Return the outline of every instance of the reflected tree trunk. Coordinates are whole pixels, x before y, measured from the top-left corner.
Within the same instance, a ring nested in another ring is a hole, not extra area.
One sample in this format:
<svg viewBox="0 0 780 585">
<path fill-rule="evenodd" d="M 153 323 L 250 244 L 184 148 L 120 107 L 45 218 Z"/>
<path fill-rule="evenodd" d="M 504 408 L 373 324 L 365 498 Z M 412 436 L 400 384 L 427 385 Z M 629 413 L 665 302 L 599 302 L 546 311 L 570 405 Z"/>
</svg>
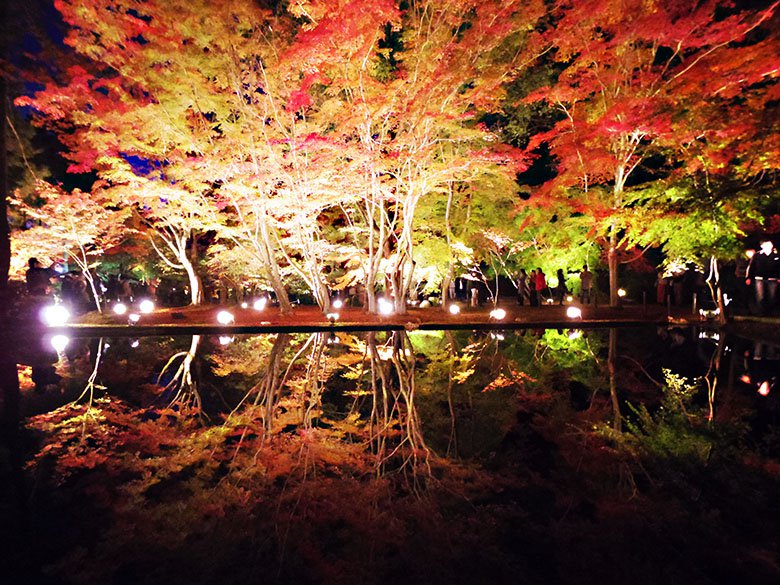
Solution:
<svg viewBox="0 0 780 585">
<path fill-rule="evenodd" d="M 458 438 L 457 431 L 457 419 L 453 396 L 455 365 L 455 359 L 457 354 L 457 350 L 454 337 L 452 331 L 448 330 L 445 334 L 448 341 L 448 359 L 449 363 L 448 370 L 447 393 L 447 401 L 450 418 L 450 433 L 446 455 L 449 458 L 453 452 L 459 458 Z"/>
<path fill-rule="evenodd" d="M 97 377 L 105 345 L 104 344 L 104 338 L 100 337 L 95 353 L 95 360 L 92 372 L 88 378 L 84 389 L 79 397 L 73 403 L 77 403 L 82 400 L 87 395 L 90 407 L 92 405 L 94 398 L 94 389 L 106 389 L 102 386 L 96 384 Z"/>
<path fill-rule="evenodd" d="M 270 431 L 273 425 L 274 416 L 280 395 L 280 391 L 289 372 L 289 367 L 284 376 L 280 375 L 283 355 L 290 342 L 290 334 L 282 333 L 277 335 L 268 359 L 268 366 L 260 381 L 249 391 L 256 393 L 253 405 L 258 406 L 263 405 L 263 426 L 266 433 Z M 301 351 L 296 356 L 291 362 L 291 367 Z"/>
<path fill-rule="evenodd" d="M 160 373 L 157 380 L 159 384 L 166 371 L 172 366 L 177 359 L 183 358 L 172 378 L 165 386 L 165 391 L 173 395 L 169 401 L 170 405 L 179 404 L 193 406 L 199 413 L 202 407 L 202 403 L 197 384 L 192 375 L 192 367 L 201 339 L 201 335 L 193 335 L 191 341 L 190 348 L 186 351 L 175 353 L 168 361 Z"/>
<path fill-rule="evenodd" d="M 369 333 L 367 342 L 373 395 L 369 441 L 376 456 L 376 474 L 381 475 L 388 472 L 390 466 L 403 473 L 409 482 L 410 488 L 416 492 L 423 488 L 421 471 L 430 476 L 430 451 L 425 442 L 415 402 L 415 358 L 412 345 L 406 331 L 391 332 L 385 344 L 379 345 L 375 333 Z"/>
<path fill-rule="evenodd" d="M 714 421 L 715 411 L 715 402 L 721 363 L 725 348 L 725 334 L 722 334 L 718 340 L 718 345 L 716 349 L 713 353 L 710 360 L 708 370 L 704 377 L 705 382 L 708 390 L 708 421 L 711 425 Z"/>
<path fill-rule="evenodd" d="M 620 405 L 617 391 L 616 372 L 617 347 L 618 339 L 617 329 L 611 328 L 609 334 L 608 365 L 610 396 L 613 409 L 613 429 L 619 433 L 622 429 L 622 416 L 620 410 Z"/>
</svg>

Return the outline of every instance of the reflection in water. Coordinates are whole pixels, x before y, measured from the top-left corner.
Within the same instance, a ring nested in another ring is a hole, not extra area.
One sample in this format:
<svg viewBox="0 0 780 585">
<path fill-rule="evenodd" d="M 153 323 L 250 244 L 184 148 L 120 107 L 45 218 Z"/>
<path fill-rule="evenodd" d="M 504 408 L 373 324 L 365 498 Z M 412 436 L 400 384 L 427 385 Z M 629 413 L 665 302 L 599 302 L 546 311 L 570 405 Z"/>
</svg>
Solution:
<svg viewBox="0 0 780 585">
<path fill-rule="evenodd" d="M 603 558 L 609 561 L 586 568 L 596 581 L 615 582 L 639 556 L 665 549 L 655 561 L 722 552 L 708 534 L 733 532 L 751 518 L 746 551 L 728 549 L 745 564 L 758 538 L 771 537 L 775 523 L 756 512 L 778 486 L 756 461 L 780 456 L 776 396 L 758 393 L 764 380 L 770 388 L 778 374 L 778 349 L 703 332 L 661 328 L 658 332 L 573 330 L 326 333 L 217 337 L 72 340 L 56 367 L 58 389 L 39 389 L 23 378 L 22 396 L 39 413 L 25 422 L 42 440 L 28 455 L 27 467 L 41 485 L 32 496 L 32 530 L 44 543 L 41 564 L 48 573 L 73 575 L 72 582 L 252 582 L 317 583 L 340 574 L 341 582 L 374 583 L 567 582 L 583 575 L 582 559 Z M 718 502 L 735 484 L 758 496 L 723 509 Z M 669 569 L 680 580 L 696 581 L 701 562 L 678 562 Z M 747 464 L 733 445 L 756 445 Z M 649 519 L 659 527 L 659 538 L 646 534 Z M 72 404 L 79 392 L 90 404 Z"/>
<path fill-rule="evenodd" d="M 169 369 L 180 359 L 178 366 L 169 381 L 164 386 L 165 394 L 170 396 L 169 405 L 176 405 L 191 406 L 200 413 L 202 405 L 201 397 L 192 373 L 192 366 L 197 354 L 197 350 L 201 339 L 201 335 L 193 335 L 189 348 L 185 351 L 175 353 L 162 369 L 157 379 L 158 385 L 165 376 Z"/>
</svg>

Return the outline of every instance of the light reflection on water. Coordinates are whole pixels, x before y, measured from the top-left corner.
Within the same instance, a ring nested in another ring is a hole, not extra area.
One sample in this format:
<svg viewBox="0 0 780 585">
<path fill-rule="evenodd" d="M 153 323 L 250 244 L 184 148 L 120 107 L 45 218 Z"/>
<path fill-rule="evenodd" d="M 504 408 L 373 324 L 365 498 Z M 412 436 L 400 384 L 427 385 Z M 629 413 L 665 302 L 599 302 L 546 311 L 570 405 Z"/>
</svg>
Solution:
<svg viewBox="0 0 780 585">
<path fill-rule="evenodd" d="M 777 488 L 755 462 L 779 456 L 776 381 L 780 355 L 777 347 L 698 330 L 664 329 L 317 333 L 299 334 L 72 339 L 58 356 L 46 342 L 21 369 L 25 424 L 41 442 L 28 456 L 27 469 L 35 478 L 32 533 L 44 544 L 39 564 L 47 573 L 74 575 L 74 582 L 200 583 L 252 581 L 268 572 L 275 583 L 327 582 L 332 575 L 351 575 L 344 583 L 479 583 L 558 582 L 580 582 L 582 559 L 606 559 L 586 568 L 595 581 L 615 582 L 638 562 L 660 564 L 680 581 L 696 581 L 697 555 L 734 554 L 731 542 L 707 540 L 713 534 L 741 534 L 751 550 L 777 529 L 770 516 L 759 513 Z M 659 531 L 675 550 L 646 546 L 648 521 Z M 722 497 L 745 488 L 752 496 L 720 507 Z"/>
<path fill-rule="evenodd" d="M 307 425 L 326 409 L 329 416 L 342 419 L 377 407 L 366 403 L 369 388 L 375 402 L 380 388 L 384 395 L 415 395 L 411 403 L 421 410 L 428 438 L 445 453 L 462 454 L 462 446 L 455 449 L 457 430 L 467 423 L 455 416 L 468 403 L 468 421 L 480 420 L 481 402 L 504 402 L 504 406 L 486 406 L 488 430 L 479 434 L 494 436 L 495 418 L 508 412 L 518 392 L 546 393 L 555 397 L 568 396 L 574 410 L 592 409 L 608 398 L 611 405 L 610 419 L 618 422 L 624 414 L 621 404 L 629 402 L 657 403 L 666 374 L 681 376 L 707 393 L 711 418 L 715 416 L 718 389 L 745 396 L 758 391 L 764 398 L 773 393 L 780 368 L 780 350 L 772 345 L 722 336 L 716 331 L 660 327 L 656 329 L 598 330 L 564 329 L 501 331 L 332 332 L 328 333 L 117 338 L 101 340 L 84 338 L 40 340 L 41 348 L 21 365 L 23 398 L 27 414 L 47 411 L 81 395 L 85 387 L 97 382 L 101 391 L 139 408 L 164 407 L 180 403 L 197 409 L 208 417 L 220 420 L 247 404 L 266 404 L 265 425 L 270 428 L 280 401 L 302 394 L 306 415 L 294 424 Z M 449 429 L 447 442 L 441 439 L 442 429 Z M 452 420 L 445 423 L 440 413 L 445 411 Z M 46 343 L 56 344 L 56 353 Z"/>
</svg>

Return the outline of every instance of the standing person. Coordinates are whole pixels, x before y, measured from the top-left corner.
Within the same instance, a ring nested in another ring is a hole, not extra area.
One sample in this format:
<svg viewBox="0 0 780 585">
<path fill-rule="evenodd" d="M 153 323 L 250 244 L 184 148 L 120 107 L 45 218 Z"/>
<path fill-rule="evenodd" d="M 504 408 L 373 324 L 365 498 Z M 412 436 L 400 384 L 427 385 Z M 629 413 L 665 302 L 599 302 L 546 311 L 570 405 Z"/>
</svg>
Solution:
<svg viewBox="0 0 780 585">
<path fill-rule="evenodd" d="M 530 304 L 530 299 L 529 278 L 527 273 L 524 268 L 521 268 L 519 274 L 517 284 L 517 290 L 518 304 L 522 306 L 527 303 Z"/>
<path fill-rule="evenodd" d="M 106 303 L 108 304 L 116 302 L 119 296 L 119 291 L 120 287 L 118 277 L 114 274 L 110 274 L 107 280 L 105 294 Z"/>
<path fill-rule="evenodd" d="M 473 307 L 478 307 L 479 305 L 479 292 L 477 288 L 473 287 L 470 292 L 471 297 L 470 298 L 470 306 Z"/>
<path fill-rule="evenodd" d="M 588 270 L 587 266 L 583 266 L 582 270 L 579 275 L 581 287 L 580 288 L 580 302 L 583 304 L 590 304 L 591 300 L 591 294 L 593 279 L 592 273 Z"/>
<path fill-rule="evenodd" d="M 537 296 L 538 302 L 541 305 L 545 304 L 544 300 L 544 291 L 547 287 L 545 275 L 541 268 L 537 268 L 534 284 Z"/>
<path fill-rule="evenodd" d="M 667 295 L 667 284 L 663 274 L 663 270 L 658 270 L 655 285 L 656 283 L 656 300 L 657 304 L 661 305 L 665 304 Z"/>
<path fill-rule="evenodd" d="M 558 283 L 555 289 L 555 293 L 558 297 L 559 301 L 559 305 L 562 305 L 565 297 L 568 293 L 568 289 L 566 285 L 565 276 L 563 270 L 559 268 L 556 273 Z"/>
<path fill-rule="evenodd" d="M 33 257 L 28 260 L 28 269 L 25 273 L 27 289 L 31 295 L 46 295 L 50 293 L 50 279 L 58 275 L 54 267 L 58 264 L 54 263 L 48 268 L 44 268 L 38 259 Z"/>
<path fill-rule="evenodd" d="M 133 299 L 133 293 L 131 285 L 129 276 L 125 275 L 120 275 L 119 280 L 119 290 L 118 292 L 119 300 L 126 303 L 132 303 Z"/>
<path fill-rule="evenodd" d="M 771 312 L 774 308 L 780 274 L 780 256 L 769 239 L 760 241 L 760 249 L 753 255 L 748 266 L 746 282 L 747 286 L 753 285 L 755 303 L 759 314 L 766 314 Z"/>
<path fill-rule="evenodd" d="M 536 270 L 532 269 L 528 279 L 528 285 L 529 293 L 530 305 L 535 307 L 539 306 L 539 298 L 536 289 Z"/>
</svg>

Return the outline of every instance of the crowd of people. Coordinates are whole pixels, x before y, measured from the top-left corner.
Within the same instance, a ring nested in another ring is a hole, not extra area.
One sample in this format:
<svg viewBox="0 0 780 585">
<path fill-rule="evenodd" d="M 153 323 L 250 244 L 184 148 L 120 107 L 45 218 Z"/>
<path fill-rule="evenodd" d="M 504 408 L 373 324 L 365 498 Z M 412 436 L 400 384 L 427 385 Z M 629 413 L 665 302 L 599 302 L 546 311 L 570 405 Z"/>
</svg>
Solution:
<svg viewBox="0 0 780 585">
<path fill-rule="evenodd" d="M 62 265 L 56 262 L 45 268 L 37 258 L 30 258 L 25 276 L 27 293 L 32 297 L 47 297 L 55 294 L 76 313 L 83 313 L 95 308 L 94 295 L 86 277 L 81 270 L 65 270 Z M 142 297 L 157 301 L 158 295 L 159 279 L 153 278 L 144 283 L 136 280 L 125 274 L 108 274 L 105 278 L 91 274 L 98 296 L 98 300 L 104 307 L 117 302 L 131 303 Z"/>
<path fill-rule="evenodd" d="M 736 264 L 735 278 L 730 287 L 724 284 L 724 291 L 739 311 L 748 311 L 762 316 L 778 312 L 778 283 L 780 279 L 780 255 L 771 240 L 765 238 L 748 262 Z M 562 305 L 575 300 L 584 305 L 596 302 L 594 291 L 595 276 L 585 265 L 578 271 L 566 271 L 558 268 L 554 279 L 549 279 L 540 266 L 529 272 L 521 268 L 515 281 L 517 304 L 534 307 L 552 304 Z M 45 268 L 37 258 L 29 258 L 26 276 L 27 291 L 32 296 L 47 296 L 56 289 L 62 301 L 80 312 L 87 312 L 96 303 L 86 277 L 79 270 L 65 271 L 56 263 Z M 124 273 L 107 275 L 102 279 L 93 274 L 92 278 L 101 303 L 107 305 L 116 302 L 130 303 L 142 297 L 170 305 L 186 304 L 187 298 L 174 298 L 186 292 L 186 287 L 161 287 L 159 279 L 153 278 L 145 282 L 138 282 Z M 704 307 L 705 302 L 714 303 L 709 286 L 702 271 L 692 266 L 669 275 L 659 270 L 655 284 L 655 301 L 660 304 L 673 304 L 679 306 L 691 303 L 693 295 L 697 295 L 699 306 Z M 473 285 L 460 293 L 453 280 L 450 285 L 450 298 L 459 298 L 474 306 L 480 305 L 480 290 Z M 362 295 L 356 290 L 346 295 L 351 305 L 362 306 Z M 211 296 L 219 302 L 227 301 L 227 294 L 217 294 L 216 288 Z M 573 286 L 571 291 L 567 282 L 567 273 Z"/>
<path fill-rule="evenodd" d="M 573 293 L 568 288 L 564 271 L 559 268 L 556 272 L 556 285 L 551 287 L 541 267 L 531 270 L 530 275 L 524 268 L 520 269 L 516 284 L 517 292 L 517 301 L 519 305 L 540 306 L 544 304 L 554 304 L 563 305 L 566 300 L 573 300 Z M 578 275 L 580 285 L 579 302 L 583 304 L 588 304 L 592 302 L 593 274 L 584 266 Z"/>
</svg>

